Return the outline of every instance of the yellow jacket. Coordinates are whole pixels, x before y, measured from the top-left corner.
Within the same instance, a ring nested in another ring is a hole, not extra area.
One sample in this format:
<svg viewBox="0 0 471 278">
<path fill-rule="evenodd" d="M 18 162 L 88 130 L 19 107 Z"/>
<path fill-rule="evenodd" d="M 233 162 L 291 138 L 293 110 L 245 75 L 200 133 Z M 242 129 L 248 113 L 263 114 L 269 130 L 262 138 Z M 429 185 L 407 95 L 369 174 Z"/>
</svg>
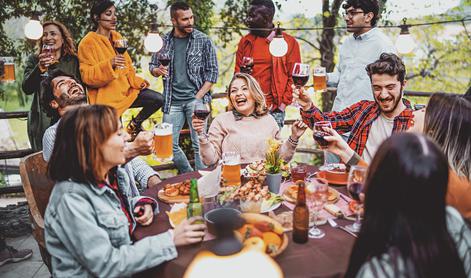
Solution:
<svg viewBox="0 0 471 278">
<path fill-rule="evenodd" d="M 78 48 L 78 55 L 82 80 L 88 86 L 88 96 L 90 104 L 105 104 L 114 107 L 120 116 L 134 101 L 141 90 L 149 86 L 149 83 L 141 77 L 137 76 L 130 57 L 127 52 L 124 54 L 126 62 L 126 69 L 112 69 L 111 60 L 116 54 L 115 50 L 108 38 L 95 32 L 89 32 L 81 41 Z M 111 36 L 113 41 L 123 37 L 117 32 L 111 30 Z"/>
</svg>

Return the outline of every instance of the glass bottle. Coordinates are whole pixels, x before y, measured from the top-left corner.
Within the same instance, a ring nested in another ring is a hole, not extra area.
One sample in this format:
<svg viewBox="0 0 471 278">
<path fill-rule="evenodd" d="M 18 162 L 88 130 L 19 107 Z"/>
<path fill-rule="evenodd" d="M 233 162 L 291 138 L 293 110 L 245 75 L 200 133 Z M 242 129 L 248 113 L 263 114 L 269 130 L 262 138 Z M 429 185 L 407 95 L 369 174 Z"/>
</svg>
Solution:
<svg viewBox="0 0 471 278">
<path fill-rule="evenodd" d="M 293 211 L 293 241 L 297 243 L 305 243 L 308 241 L 309 219 L 309 212 L 308 208 L 306 204 L 305 185 L 304 181 L 299 181 L 296 183 L 298 186 L 298 192 L 296 205 Z"/>
<path fill-rule="evenodd" d="M 198 191 L 197 180 L 195 179 L 191 179 L 190 186 L 190 199 L 189 203 L 187 207 L 187 218 L 198 216 L 202 217 L 203 215 L 203 207 L 200 201 Z M 204 220 L 198 220 L 192 223 L 196 224 L 204 224 Z"/>
</svg>

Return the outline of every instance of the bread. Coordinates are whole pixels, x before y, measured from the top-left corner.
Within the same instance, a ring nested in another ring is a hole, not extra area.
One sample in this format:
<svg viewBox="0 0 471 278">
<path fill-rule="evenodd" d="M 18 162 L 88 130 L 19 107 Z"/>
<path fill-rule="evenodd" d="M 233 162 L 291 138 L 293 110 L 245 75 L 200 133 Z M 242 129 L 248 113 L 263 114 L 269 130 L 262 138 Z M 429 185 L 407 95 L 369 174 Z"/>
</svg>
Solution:
<svg viewBox="0 0 471 278">
<path fill-rule="evenodd" d="M 169 188 L 164 189 L 164 193 L 165 195 L 170 197 L 174 197 L 179 195 L 179 190 L 175 187 L 167 187 Z"/>
</svg>

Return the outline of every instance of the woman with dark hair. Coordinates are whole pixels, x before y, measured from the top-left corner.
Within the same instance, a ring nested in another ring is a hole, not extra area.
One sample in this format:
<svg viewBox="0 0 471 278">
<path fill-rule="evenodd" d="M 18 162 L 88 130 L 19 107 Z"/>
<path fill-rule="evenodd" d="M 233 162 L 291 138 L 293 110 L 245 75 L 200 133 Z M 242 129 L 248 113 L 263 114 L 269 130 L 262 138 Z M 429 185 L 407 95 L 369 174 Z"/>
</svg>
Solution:
<svg viewBox="0 0 471 278">
<path fill-rule="evenodd" d="M 471 277 L 471 232 L 458 212 L 453 207 L 447 207 L 445 201 L 448 177 L 448 163 L 442 152 L 434 143 L 423 136 L 410 133 L 404 133 L 390 137 L 381 145 L 370 166 L 365 186 L 365 207 L 364 218 L 358 238 L 353 248 L 346 277 Z"/>
<path fill-rule="evenodd" d="M 116 13 L 116 9 L 113 1 L 105 0 L 96 3 L 91 10 L 91 18 L 96 27 L 95 31 L 89 32 L 81 41 L 79 45 L 78 54 L 80 65 L 80 69 L 84 83 L 88 86 L 88 93 L 90 104 L 105 104 L 113 107 L 117 110 L 119 117 L 127 108 L 138 107 L 142 107 L 142 109 L 136 117 L 132 119 L 127 128 L 128 133 L 130 134 L 133 140 L 141 130 L 141 123 L 162 107 L 163 101 L 162 95 L 148 88 L 149 84 L 146 80 L 136 75 L 131 58 L 127 52 L 120 54 L 115 50 L 114 45 L 118 40 L 124 39 L 116 30 L 118 19 Z"/>
<path fill-rule="evenodd" d="M 121 132 L 120 124 L 116 111 L 111 107 L 102 105 L 79 106 L 65 113 L 59 124 L 53 151 L 48 168 L 49 175 L 56 183 L 51 194 L 45 215 L 45 238 L 47 250 L 51 255 L 53 276 L 62 277 L 82 276 L 105 277 L 119 277 L 128 276 L 177 257 L 176 246 L 199 242 L 203 239 L 205 224 L 191 224 L 196 218 L 185 220 L 173 230 L 135 242 L 131 242 L 131 235 L 137 225 L 149 225 L 153 220 L 153 215 L 157 210 L 156 201 L 149 197 L 137 196 L 129 182 L 129 177 L 120 165 L 125 162 L 124 145 L 125 133 Z"/>
<path fill-rule="evenodd" d="M 48 113 L 41 109 L 40 99 L 42 94 L 41 83 L 42 78 L 46 76 L 49 70 L 58 69 L 75 77 L 76 80 L 80 81 L 80 72 L 75 43 L 68 29 L 61 23 L 57 21 L 46 21 L 43 25 L 44 32 L 42 37 L 38 41 L 38 53 L 32 55 L 28 58 L 25 66 L 24 77 L 22 88 L 25 93 L 29 95 L 34 95 L 28 117 L 28 134 L 31 146 L 33 150 L 38 151 L 42 150 L 42 138 L 46 129 L 57 121 L 58 117 Z M 48 49 L 47 51 L 42 48 Z"/>
</svg>

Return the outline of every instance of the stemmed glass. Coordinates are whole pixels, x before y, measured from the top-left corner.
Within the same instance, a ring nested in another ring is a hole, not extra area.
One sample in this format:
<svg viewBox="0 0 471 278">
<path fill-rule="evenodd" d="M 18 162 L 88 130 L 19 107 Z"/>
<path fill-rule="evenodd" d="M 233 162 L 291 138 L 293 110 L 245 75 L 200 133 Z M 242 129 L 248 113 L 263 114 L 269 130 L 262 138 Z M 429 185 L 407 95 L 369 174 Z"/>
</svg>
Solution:
<svg viewBox="0 0 471 278">
<path fill-rule="evenodd" d="M 293 68 L 292 75 L 293 82 L 295 86 L 299 89 L 302 87 L 304 87 L 307 83 L 309 79 L 310 67 L 308 64 L 299 63 L 295 63 Z M 296 107 L 299 107 L 299 105 L 295 100 L 292 105 Z"/>
<path fill-rule="evenodd" d="M 194 101 L 194 108 L 193 113 L 195 117 L 201 120 L 205 121 L 208 116 L 209 116 L 210 112 L 209 105 L 203 102 L 202 100 L 198 99 Z M 198 134 L 199 136 L 203 134 Z"/>
<path fill-rule="evenodd" d="M 310 215 L 310 224 L 312 220 L 313 225 L 308 234 L 309 238 L 319 239 L 325 236 L 325 232 L 318 228 L 316 224 L 318 214 L 322 210 L 324 206 L 327 201 L 328 195 L 328 184 L 327 180 L 321 178 L 317 178 L 313 177 L 308 180 L 306 190 L 307 204 L 309 209 Z"/>
<path fill-rule="evenodd" d="M 127 50 L 128 46 L 128 42 L 127 40 L 123 38 L 124 39 L 118 39 L 114 41 L 114 47 L 117 53 L 118 53 L 121 55 L 123 55 Z M 120 69 L 124 69 L 126 67 L 119 66 L 118 68 Z"/>
<path fill-rule="evenodd" d="M 242 62 L 240 68 L 240 72 L 250 74 L 252 73 L 252 69 L 254 65 L 254 62 L 253 57 L 245 56 L 242 58 Z"/>
<path fill-rule="evenodd" d="M 42 53 L 44 53 L 48 55 L 52 58 L 53 57 L 54 47 L 53 45 L 43 44 L 42 49 Z M 44 78 L 48 77 L 48 69 L 51 64 L 47 63 L 45 66 L 46 67 L 46 71 L 40 75 Z"/>
<path fill-rule="evenodd" d="M 328 152 L 326 149 L 328 145 L 328 141 L 324 140 L 324 136 L 328 136 L 329 134 L 328 132 L 324 130 L 325 127 L 332 128 L 331 122 L 329 121 L 318 121 L 314 123 L 313 133 L 313 137 L 321 149 L 323 149 L 324 155 L 324 163 L 322 167 L 321 165 L 321 170 L 326 170 L 328 167 L 327 160 L 327 156 Z"/>
<path fill-rule="evenodd" d="M 161 51 L 158 55 L 158 59 L 160 64 L 165 67 L 168 67 L 171 61 L 171 58 L 169 52 L 165 51 Z M 163 77 L 162 75 L 162 80 L 166 81 L 167 77 L 165 74 Z"/>
<path fill-rule="evenodd" d="M 366 178 L 367 168 L 362 166 L 355 165 L 351 167 L 348 178 L 347 189 L 351 198 L 356 201 L 355 210 L 356 217 L 356 221 L 351 225 L 345 227 L 353 232 L 359 232 L 360 230 L 361 224 L 360 220 L 361 210 L 363 206 L 364 196 L 363 189 L 364 191 L 364 185 Z"/>
</svg>

